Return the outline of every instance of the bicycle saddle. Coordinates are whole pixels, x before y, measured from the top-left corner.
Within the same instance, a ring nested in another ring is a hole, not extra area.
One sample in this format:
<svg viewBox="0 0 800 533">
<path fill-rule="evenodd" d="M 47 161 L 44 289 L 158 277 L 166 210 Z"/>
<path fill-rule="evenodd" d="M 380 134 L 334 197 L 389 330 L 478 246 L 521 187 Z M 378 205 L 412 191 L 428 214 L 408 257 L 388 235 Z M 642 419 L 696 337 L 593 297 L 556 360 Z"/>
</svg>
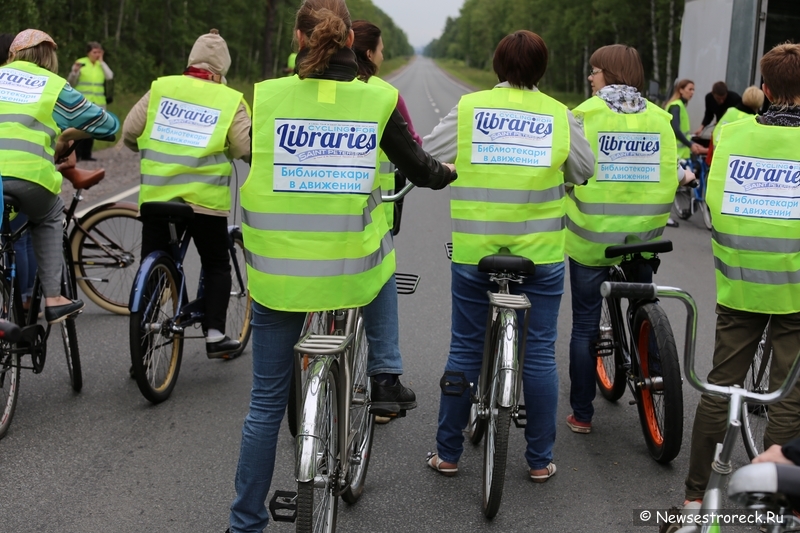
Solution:
<svg viewBox="0 0 800 533">
<path fill-rule="evenodd" d="M 484 257 L 479 261 L 478 268 L 479 272 L 493 274 L 505 272 L 509 272 L 524 275 L 533 275 L 535 272 L 535 265 L 530 259 L 523 257 L 510 254 L 506 248 L 502 248 L 500 253 Z"/>
<path fill-rule="evenodd" d="M 665 239 L 659 241 L 642 243 L 626 244 L 611 246 L 605 249 L 605 258 L 613 258 L 638 253 L 665 253 L 673 250 L 673 246 L 670 240 Z"/>
<path fill-rule="evenodd" d="M 100 182 L 105 176 L 105 169 L 88 170 L 80 169 L 73 167 L 61 170 L 61 173 L 64 178 L 71 182 L 75 189 L 88 189 Z"/>
<path fill-rule="evenodd" d="M 800 466 L 769 463 L 760 463 L 747 465 L 739 469 L 731 476 L 728 486 L 728 495 L 730 499 L 742 505 L 746 505 L 766 499 L 776 501 L 782 496 L 795 501 L 800 499 Z"/>
<path fill-rule="evenodd" d="M 140 210 L 141 218 L 146 219 L 178 219 L 187 221 L 193 219 L 194 212 L 188 204 L 177 202 L 144 202 L 141 206 Z"/>
</svg>

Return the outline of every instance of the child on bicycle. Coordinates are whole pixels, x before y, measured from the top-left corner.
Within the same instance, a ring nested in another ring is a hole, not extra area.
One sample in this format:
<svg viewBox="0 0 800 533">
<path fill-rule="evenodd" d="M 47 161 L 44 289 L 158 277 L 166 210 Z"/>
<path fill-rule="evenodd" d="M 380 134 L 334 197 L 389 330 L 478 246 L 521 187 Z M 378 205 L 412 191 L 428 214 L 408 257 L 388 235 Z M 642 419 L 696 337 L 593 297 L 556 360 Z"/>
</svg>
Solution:
<svg viewBox="0 0 800 533">
<path fill-rule="evenodd" d="M 724 125 L 710 171 L 707 199 L 714 223 L 712 245 L 716 270 L 717 296 L 717 319 L 713 366 L 708 376 L 709 383 L 725 386 L 742 386 L 768 322 L 770 326 L 773 358 L 770 374 L 770 391 L 775 390 L 785 379 L 800 347 L 800 210 L 797 206 L 800 199 L 800 157 L 796 149 L 800 144 L 800 44 L 780 44 L 761 58 L 764 93 L 772 104 L 765 114 Z M 727 428 L 727 399 L 703 394 L 697 408 L 693 428 L 688 473 L 685 484 L 685 513 L 700 507 L 710 475 L 716 444 L 722 442 Z M 769 419 L 764 438 L 764 447 L 786 443 L 800 435 L 800 387 L 796 387 L 786 400 L 769 406 Z"/>
<path fill-rule="evenodd" d="M 239 348 L 239 341 L 229 338 L 224 332 L 232 282 L 227 230 L 231 204 L 230 185 L 233 159 L 249 159 L 251 119 L 242 94 L 226 86 L 225 76 L 231 64 L 231 58 L 225 41 L 215 29 L 197 39 L 190 53 L 187 68 L 182 75 L 161 77 L 153 83 L 150 89 L 130 111 L 123 125 L 123 142 L 129 148 L 142 154 L 139 204 L 155 201 L 178 201 L 190 204 L 195 212 L 192 223 L 185 228 L 191 234 L 203 267 L 205 304 L 203 327 L 206 339 L 206 353 L 209 358 L 227 358 Z M 141 258 L 157 250 L 169 250 L 169 230 L 167 222 L 143 220 Z"/>
<path fill-rule="evenodd" d="M 547 68 L 548 50 L 540 35 L 522 29 L 500 40 L 492 63 L 500 83 L 491 90 L 466 95 L 425 139 L 425 146 L 434 155 L 448 161 L 455 160 L 460 177 L 451 190 L 451 215 L 453 228 L 452 285 L 452 326 L 450 352 L 444 372 L 462 372 L 469 383 L 477 383 L 482 363 L 489 302 L 485 293 L 496 290 L 488 274 L 477 271 L 480 258 L 495 254 L 505 246 L 512 254 L 526 257 L 536 264 L 536 273 L 512 289 L 526 294 L 534 311 L 529 323 L 522 380 L 527 416 L 525 435 L 527 442 L 526 458 L 532 482 L 545 482 L 557 472 L 553 459 L 558 389 L 555 353 L 558 314 L 564 282 L 564 238 L 565 180 L 580 185 L 593 173 L 594 157 L 579 125 L 565 105 L 540 92 L 536 86 Z M 428 455 L 427 466 L 444 475 L 455 476 L 463 449 L 464 433 L 471 407 L 469 390 L 458 396 L 441 394 L 436 452 Z M 540 156 L 506 158 L 502 138 L 546 148 L 525 150 Z M 496 151 L 477 156 L 488 146 Z"/>
</svg>

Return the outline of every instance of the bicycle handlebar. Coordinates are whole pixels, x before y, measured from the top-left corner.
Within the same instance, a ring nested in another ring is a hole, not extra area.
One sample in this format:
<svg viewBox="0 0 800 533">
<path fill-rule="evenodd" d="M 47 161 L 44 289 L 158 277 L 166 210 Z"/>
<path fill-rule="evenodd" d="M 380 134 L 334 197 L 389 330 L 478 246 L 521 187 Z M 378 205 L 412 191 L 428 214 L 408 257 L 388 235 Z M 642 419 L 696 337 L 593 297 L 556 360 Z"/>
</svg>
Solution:
<svg viewBox="0 0 800 533">
<path fill-rule="evenodd" d="M 413 183 L 409 182 L 398 192 L 392 195 L 385 195 L 381 197 L 383 202 L 391 203 L 396 202 L 405 197 L 415 186 Z"/>
<path fill-rule="evenodd" d="M 603 297 L 625 298 L 651 300 L 656 298 L 658 289 L 655 284 L 620 282 L 603 282 L 600 288 L 600 292 Z"/>
</svg>

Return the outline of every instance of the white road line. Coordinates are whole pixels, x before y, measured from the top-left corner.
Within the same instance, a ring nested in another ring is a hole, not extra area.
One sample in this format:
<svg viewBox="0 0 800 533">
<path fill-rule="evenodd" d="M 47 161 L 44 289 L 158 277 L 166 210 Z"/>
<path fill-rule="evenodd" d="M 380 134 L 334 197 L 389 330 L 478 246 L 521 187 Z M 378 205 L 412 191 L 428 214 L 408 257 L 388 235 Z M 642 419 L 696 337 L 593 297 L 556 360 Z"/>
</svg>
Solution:
<svg viewBox="0 0 800 533">
<path fill-rule="evenodd" d="M 74 214 L 79 218 L 83 216 L 90 211 L 96 207 L 103 204 L 108 203 L 112 203 L 120 200 L 130 195 L 136 193 L 141 186 L 137 185 L 120 193 L 105 199 L 101 200 L 90 206 L 80 210 Z"/>
</svg>

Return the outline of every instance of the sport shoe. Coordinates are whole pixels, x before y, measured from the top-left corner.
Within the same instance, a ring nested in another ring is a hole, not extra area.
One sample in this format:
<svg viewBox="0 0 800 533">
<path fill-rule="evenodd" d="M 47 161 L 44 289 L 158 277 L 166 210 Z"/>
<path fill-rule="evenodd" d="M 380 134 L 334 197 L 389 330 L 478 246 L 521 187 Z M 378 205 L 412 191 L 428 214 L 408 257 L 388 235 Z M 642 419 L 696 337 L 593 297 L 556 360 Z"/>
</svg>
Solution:
<svg viewBox="0 0 800 533">
<path fill-rule="evenodd" d="M 566 422 L 568 426 L 573 432 L 583 434 L 587 434 L 591 432 L 592 426 L 591 422 L 582 422 L 575 419 L 574 415 L 571 414 L 567 417 Z"/>
<path fill-rule="evenodd" d="M 226 336 L 221 340 L 216 342 L 206 342 L 207 357 L 210 359 L 218 358 L 227 359 L 232 359 L 239 355 L 237 352 L 240 348 L 240 342 L 237 340 L 233 340 Z"/>
<path fill-rule="evenodd" d="M 416 408 L 417 406 L 415 393 L 410 389 L 402 385 L 398 378 L 394 385 L 385 384 L 373 379 L 371 395 L 371 405 L 370 412 L 377 415 L 386 416 L 390 416 L 404 410 L 408 410 Z"/>
</svg>

